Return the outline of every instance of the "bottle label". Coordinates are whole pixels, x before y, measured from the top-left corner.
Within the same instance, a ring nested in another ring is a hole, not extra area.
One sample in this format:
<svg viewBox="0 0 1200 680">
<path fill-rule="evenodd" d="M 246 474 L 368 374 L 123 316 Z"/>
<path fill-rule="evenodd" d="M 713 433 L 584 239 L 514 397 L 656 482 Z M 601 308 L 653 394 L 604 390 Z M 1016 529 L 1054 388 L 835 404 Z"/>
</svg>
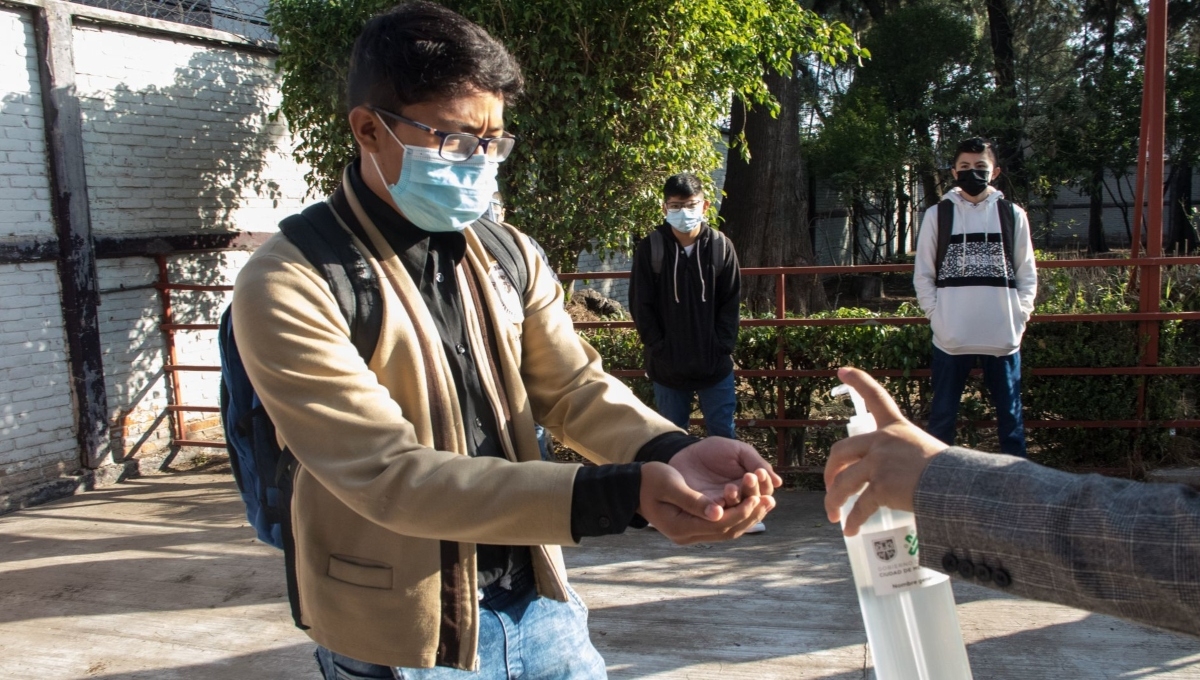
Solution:
<svg viewBox="0 0 1200 680">
<path fill-rule="evenodd" d="M 862 539 L 866 548 L 871 583 L 877 596 L 884 596 L 938 584 L 948 580 L 948 576 L 919 566 L 919 546 L 915 525 L 907 525 L 863 535 Z"/>
</svg>

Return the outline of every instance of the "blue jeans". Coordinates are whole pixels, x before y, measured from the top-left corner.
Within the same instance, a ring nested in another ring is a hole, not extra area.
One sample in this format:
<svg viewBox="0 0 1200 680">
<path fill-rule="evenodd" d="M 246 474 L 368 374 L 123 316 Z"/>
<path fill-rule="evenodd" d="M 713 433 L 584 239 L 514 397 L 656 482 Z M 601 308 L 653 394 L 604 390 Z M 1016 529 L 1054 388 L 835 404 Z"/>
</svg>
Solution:
<svg viewBox="0 0 1200 680">
<path fill-rule="evenodd" d="M 963 391 L 970 372 L 979 362 L 982 366 L 985 386 L 996 412 L 1000 448 L 1003 453 L 1025 457 L 1026 453 L 1021 397 L 1021 375 L 1020 352 L 1000 357 L 985 355 L 951 355 L 933 347 L 932 376 L 933 397 L 927 430 L 930 434 L 949 445 L 954 445 L 957 416 Z"/>
<path fill-rule="evenodd" d="M 534 584 L 532 568 L 526 567 L 513 576 L 512 590 L 506 590 L 496 584 L 483 588 L 480 604 L 479 671 L 467 671 L 445 667 L 425 668 L 395 668 L 355 660 L 319 646 L 315 653 L 324 680 L 560 680 L 590 680 L 607 678 L 605 663 L 590 641 L 587 628 L 587 609 L 574 591 L 568 588 L 570 601 L 564 603 L 538 596 Z"/>
<path fill-rule="evenodd" d="M 684 390 L 667 387 L 658 383 L 654 383 L 655 400 L 657 409 L 660 414 L 682 429 L 687 430 L 692 410 L 693 396 L 698 394 L 701 411 L 704 417 L 706 430 L 709 436 L 717 436 L 735 439 L 734 424 L 734 416 L 737 404 L 735 391 L 734 375 L 732 371 L 727 377 L 712 386 L 697 390 Z"/>
<path fill-rule="evenodd" d="M 535 434 L 537 438 L 541 459 L 545 461 L 554 461 L 555 457 L 549 450 L 550 433 L 541 425 L 535 423 Z"/>
</svg>

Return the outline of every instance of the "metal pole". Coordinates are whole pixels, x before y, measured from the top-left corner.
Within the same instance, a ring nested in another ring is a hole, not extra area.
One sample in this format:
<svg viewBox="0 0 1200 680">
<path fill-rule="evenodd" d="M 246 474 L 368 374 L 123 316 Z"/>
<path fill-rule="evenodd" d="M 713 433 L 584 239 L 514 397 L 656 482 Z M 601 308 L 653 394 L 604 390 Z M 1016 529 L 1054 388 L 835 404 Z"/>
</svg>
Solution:
<svg viewBox="0 0 1200 680">
<path fill-rule="evenodd" d="M 1162 189 L 1163 185 L 1165 144 L 1165 71 L 1166 49 L 1166 0 L 1151 0 L 1149 16 L 1146 61 L 1147 98 L 1148 108 L 1142 112 L 1147 121 L 1147 179 L 1148 217 L 1146 225 L 1147 247 L 1147 257 L 1162 257 L 1163 202 Z M 1161 266 L 1143 266 L 1139 312 L 1160 312 L 1161 282 Z M 1158 336 L 1159 324 L 1155 322 L 1143 322 L 1143 332 L 1146 342 L 1142 356 L 1143 365 L 1156 365 L 1158 360 Z"/>
<path fill-rule="evenodd" d="M 780 273 L 776 279 L 776 319 L 785 319 L 786 301 L 786 275 Z M 791 465 L 791 456 L 786 447 L 785 428 L 776 428 L 777 461 L 780 465 L 787 466 Z M 777 326 L 777 347 L 776 366 L 777 370 L 784 370 L 786 352 L 785 329 Z M 783 420 L 786 416 L 786 405 L 783 385 L 783 381 L 776 381 L 777 403 L 777 418 Z"/>
<path fill-rule="evenodd" d="M 1140 144 L 1146 151 L 1139 155 L 1139 163 L 1146 163 L 1146 195 L 1148 202 L 1146 228 L 1147 244 L 1146 253 L 1148 257 L 1162 257 L 1163 182 L 1165 143 L 1165 78 L 1167 10 L 1166 0 L 1151 0 L 1147 21 L 1147 40 L 1145 58 L 1145 81 L 1142 113 L 1145 136 Z M 1144 313 L 1160 311 L 1161 283 L 1161 266 L 1141 266 L 1139 296 L 1139 311 Z M 1139 323 L 1139 335 L 1141 339 L 1140 366 L 1153 366 L 1158 364 L 1159 338 L 1159 322 L 1147 321 Z M 1143 377 L 1139 385 L 1137 412 L 1138 421 L 1146 419 L 1147 378 Z M 1139 200 L 1135 217 L 1142 206 Z M 1142 190 L 1144 184 L 1140 181 L 1137 189 Z"/>
<path fill-rule="evenodd" d="M 159 290 L 162 307 L 162 320 L 164 340 L 167 357 L 167 364 L 168 370 L 164 371 L 171 383 L 173 400 L 172 405 L 178 406 L 183 404 L 178 372 L 171 370 L 178 365 L 176 348 L 174 339 L 173 320 L 173 312 L 170 295 L 168 271 L 166 257 L 160 254 L 155 256 L 159 277 Z M 172 445 L 181 440 L 185 440 L 185 415 L 183 411 L 172 410 L 170 415 L 172 426 Z"/>
</svg>

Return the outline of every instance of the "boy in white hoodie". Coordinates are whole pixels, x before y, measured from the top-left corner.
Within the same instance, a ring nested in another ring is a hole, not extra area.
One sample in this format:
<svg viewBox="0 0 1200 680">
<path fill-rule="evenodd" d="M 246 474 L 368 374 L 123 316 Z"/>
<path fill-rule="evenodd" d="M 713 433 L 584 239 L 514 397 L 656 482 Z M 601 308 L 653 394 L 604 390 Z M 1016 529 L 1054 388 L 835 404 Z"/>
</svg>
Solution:
<svg viewBox="0 0 1200 680">
<path fill-rule="evenodd" d="M 1001 452 L 1024 457 L 1026 451 L 1020 391 L 1020 342 L 1034 305 L 1037 282 L 1033 247 L 1026 212 L 989 184 L 1001 174 L 991 142 L 974 137 L 959 143 L 953 162 L 957 185 L 935 206 L 926 211 L 918 237 L 914 282 L 918 300 L 934 331 L 932 369 L 933 399 L 927 432 L 953 446 L 961 396 L 971 369 L 981 363 L 987 391 L 996 410 Z"/>
</svg>

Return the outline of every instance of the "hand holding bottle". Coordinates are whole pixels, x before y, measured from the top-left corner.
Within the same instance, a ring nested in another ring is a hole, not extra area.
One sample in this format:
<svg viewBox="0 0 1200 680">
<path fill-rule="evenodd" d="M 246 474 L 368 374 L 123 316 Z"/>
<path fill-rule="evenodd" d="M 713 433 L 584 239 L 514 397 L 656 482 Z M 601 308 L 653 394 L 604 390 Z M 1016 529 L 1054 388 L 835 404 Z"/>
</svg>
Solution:
<svg viewBox="0 0 1200 680">
<path fill-rule="evenodd" d="M 873 432 L 847 438 L 834 444 L 825 468 L 824 477 L 827 491 L 825 505 L 830 522 L 841 522 L 841 507 L 850 497 L 863 490 L 853 509 L 845 519 L 844 532 L 846 536 L 855 536 L 865 521 L 882 506 L 911 513 L 917 484 L 930 458 L 945 450 L 947 446 L 908 421 L 883 387 L 866 373 L 852 367 L 842 367 L 838 373 L 839 379 L 859 393 L 876 422 L 877 429 Z"/>
<path fill-rule="evenodd" d="M 844 509 L 853 503 L 843 522 L 846 546 L 877 678 L 881 680 L 971 680 L 972 675 L 956 613 L 952 589 L 947 577 L 920 565 L 919 535 L 913 511 L 913 497 L 919 480 L 930 458 L 946 447 L 907 421 L 884 389 L 866 374 L 853 368 L 840 368 L 839 377 L 843 383 L 832 394 L 850 393 L 857 413 L 848 423 L 848 438 L 835 444 L 826 467 L 826 510 L 831 521 L 840 521 Z"/>
</svg>

